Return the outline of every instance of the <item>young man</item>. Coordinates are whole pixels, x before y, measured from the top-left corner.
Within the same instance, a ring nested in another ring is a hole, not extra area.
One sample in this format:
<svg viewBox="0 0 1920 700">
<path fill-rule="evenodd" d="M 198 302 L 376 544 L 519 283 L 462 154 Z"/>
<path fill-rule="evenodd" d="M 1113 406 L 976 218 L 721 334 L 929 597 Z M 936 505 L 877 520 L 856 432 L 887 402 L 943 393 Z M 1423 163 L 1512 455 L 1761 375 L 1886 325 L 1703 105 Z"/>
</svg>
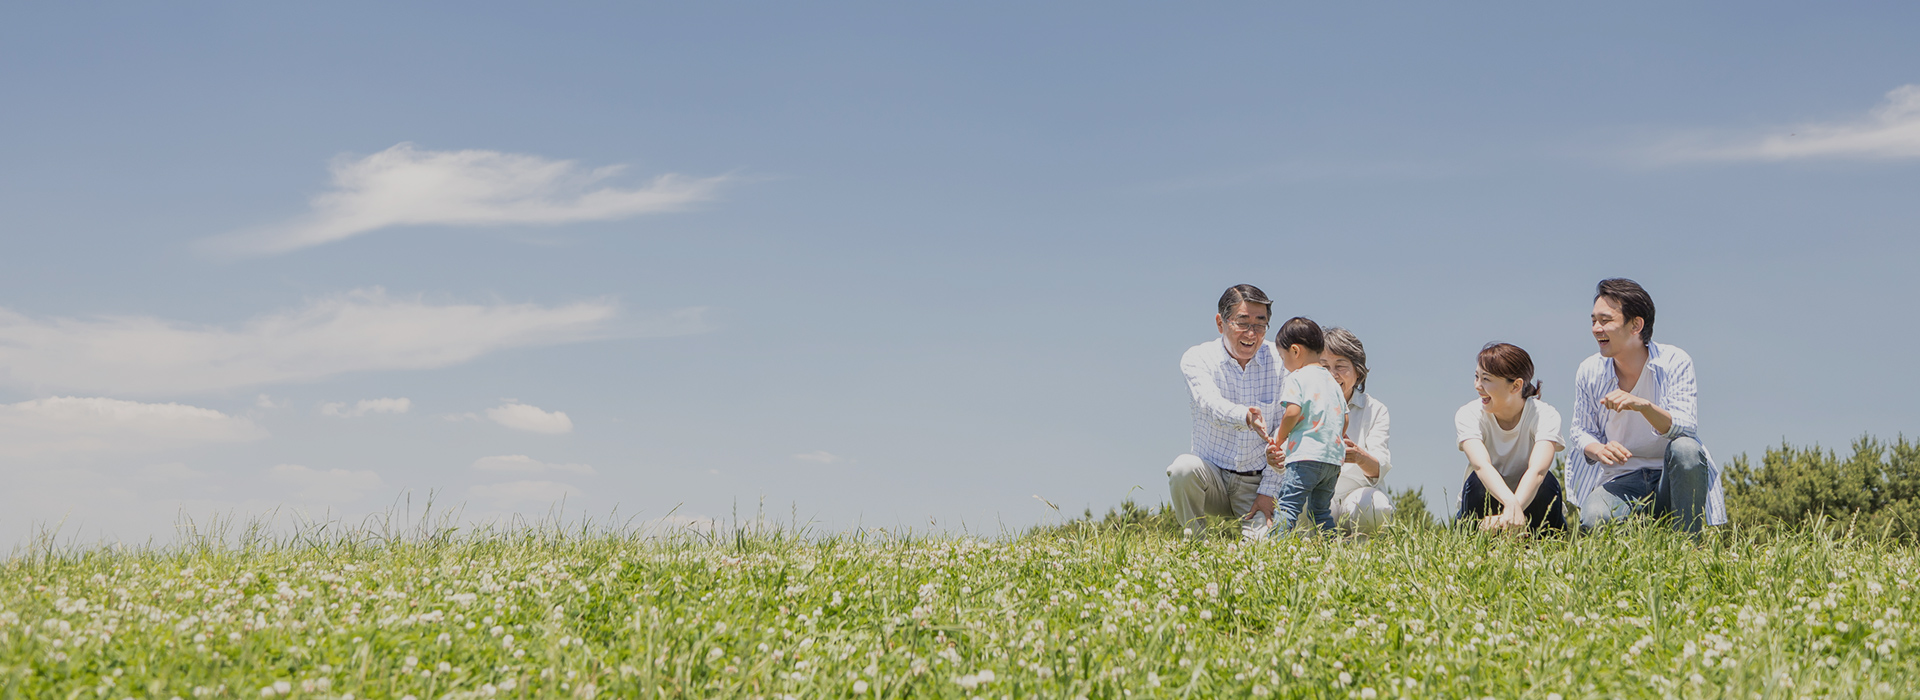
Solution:
<svg viewBox="0 0 1920 700">
<path fill-rule="evenodd" d="M 1272 344 L 1263 338 L 1269 324 L 1271 302 L 1262 291 L 1251 285 L 1236 285 L 1221 295 L 1215 320 L 1220 337 L 1187 349 L 1180 362 L 1191 396 L 1192 422 L 1191 453 L 1178 456 L 1167 470 L 1172 501 L 1181 525 L 1194 536 L 1202 533 L 1205 514 L 1238 519 L 1252 508 L 1267 464 L 1266 416 L 1279 398 L 1286 373 Z M 1259 523 L 1240 519 L 1243 538 L 1252 539 L 1264 534 Z"/>
<path fill-rule="evenodd" d="M 1649 294 L 1635 281 L 1617 278 L 1598 283 L 1590 323 L 1600 352 L 1584 360 L 1577 371 L 1568 471 L 1583 526 L 1592 528 L 1640 511 L 1657 516 L 1673 515 L 1676 528 L 1698 533 L 1704 525 L 1719 525 L 1727 521 L 1718 471 L 1697 436 L 1696 385 L 1691 357 L 1677 347 L 1651 342 L 1656 310 Z"/>
</svg>

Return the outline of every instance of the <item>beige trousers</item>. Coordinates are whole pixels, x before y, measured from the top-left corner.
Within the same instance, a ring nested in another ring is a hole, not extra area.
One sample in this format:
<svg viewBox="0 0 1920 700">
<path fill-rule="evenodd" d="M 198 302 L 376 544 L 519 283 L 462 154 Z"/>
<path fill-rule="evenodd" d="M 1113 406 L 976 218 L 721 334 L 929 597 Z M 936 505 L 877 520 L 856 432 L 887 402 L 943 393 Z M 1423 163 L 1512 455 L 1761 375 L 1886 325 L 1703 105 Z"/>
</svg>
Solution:
<svg viewBox="0 0 1920 700">
<path fill-rule="evenodd" d="M 1167 469 L 1171 499 L 1177 516 L 1183 528 L 1191 530 L 1193 535 L 1201 535 L 1205 524 L 1203 516 L 1211 515 L 1237 521 L 1244 539 L 1253 540 L 1265 537 L 1267 528 L 1264 518 L 1242 519 L 1253 507 L 1261 479 L 1260 475 L 1241 475 L 1216 468 L 1193 454 L 1182 454 Z"/>
</svg>

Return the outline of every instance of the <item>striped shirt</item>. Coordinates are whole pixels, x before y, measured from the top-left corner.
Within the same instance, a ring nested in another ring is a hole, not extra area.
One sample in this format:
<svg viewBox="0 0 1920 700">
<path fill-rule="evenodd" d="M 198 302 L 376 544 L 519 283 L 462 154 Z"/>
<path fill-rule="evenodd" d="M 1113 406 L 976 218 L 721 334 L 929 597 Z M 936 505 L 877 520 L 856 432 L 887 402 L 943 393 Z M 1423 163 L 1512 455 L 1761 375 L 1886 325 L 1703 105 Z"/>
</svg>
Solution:
<svg viewBox="0 0 1920 700">
<path fill-rule="evenodd" d="M 1581 363 L 1575 377 L 1575 407 L 1571 431 L 1572 448 L 1567 456 L 1567 471 L 1575 503 L 1584 504 L 1586 497 L 1603 483 L 1605 465 L 1591 460 L 1585 451 L 1587 445 L 1609 443 L 1606 427 L 1614 412 L 1601 406 L 1602 398 L 1620 386 L 1613 361 L 1596 353 Z M 1686 437 L 1698 439 L 1696 382 L 1691 358 L 1685 351 L 1673 346 L 1651 342 L 1647 344 L 1656 406 L 1671 414 L 1673 426 L 1661 436 L 1668 440 Z M 1709 487 L 1705 512 L 1706 522 L 1711 525 L 1724 524 L 1727 520 L 1719 467 L 1713 463 L 1709 453 Z"/>
<path fill-rule="evenodd" d="M 1191 452 L 1213 467 L 1239 472 L 1254 472 L 1266 469 L 1266 439 L 1246 424 L 1249 407 L 1258 407 L 1272 426 L 1275 419 L 1273 409 L 1279 397 L 1286 372 L 1271 342 L 1264 342 L 1244 368 L 1230 355 L 1223 338 L 1191 347 L 1181 357 L 1181 367 L 1191 395 L 1192 421 Z"/>
</svg>

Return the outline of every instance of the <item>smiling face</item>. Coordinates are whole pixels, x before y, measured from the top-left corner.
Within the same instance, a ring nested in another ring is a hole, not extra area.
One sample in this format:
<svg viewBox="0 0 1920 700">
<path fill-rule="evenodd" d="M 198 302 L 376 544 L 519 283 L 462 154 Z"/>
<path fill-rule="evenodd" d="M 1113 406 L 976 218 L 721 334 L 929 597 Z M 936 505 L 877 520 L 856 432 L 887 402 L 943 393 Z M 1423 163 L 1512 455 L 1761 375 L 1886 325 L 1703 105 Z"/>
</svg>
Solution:
<svg viewBox="0 0 1920 700">
<path fill-rule="evenodd" d="M 1525 401 L 1521 396 L 1524 383 L 1519 379 L 1507 379 L 1489 373 L 1483 368 L 1477 368 L 1475 374 L 1475 390 L 1479 395 L 1483 407 L 1496 413 L 1508 413 L 1515 406 Z"/>
<path fill-rule="evenodd" d="M 1600 353 L 1603 357 L 1612 358 L 1625 349 L 1639 346 L 1639 334 L 1645 322 L 1637 317 L 1628 323 L 1618 302 L 1606 297 L 1600 297 L 1595 300 L 1591 318 L 1591 330 L 1598 344 Z"/>
<path fill-rule="evenodd" d="M 1230 355 L 1243 365 L 1254 358 L 1264 339 L 1264 334 L 1268 327 L 1270 312 L 1266 305 L 1253 302 L 1241 302 L 1233 307 L 1230 318 L 1216 314 L 1216 324 L 1226 342 Z"/>
<path fill-rule="evenodd" d="M 1322 355 L 1321 363 L 1330 373 L 1342 389 L 1345 396 L 1350 400 L 1353 395 L 1358 379 L 1358 374 L 1351 360 L 1343 356 L 1328 352 Z"/>
</svg>

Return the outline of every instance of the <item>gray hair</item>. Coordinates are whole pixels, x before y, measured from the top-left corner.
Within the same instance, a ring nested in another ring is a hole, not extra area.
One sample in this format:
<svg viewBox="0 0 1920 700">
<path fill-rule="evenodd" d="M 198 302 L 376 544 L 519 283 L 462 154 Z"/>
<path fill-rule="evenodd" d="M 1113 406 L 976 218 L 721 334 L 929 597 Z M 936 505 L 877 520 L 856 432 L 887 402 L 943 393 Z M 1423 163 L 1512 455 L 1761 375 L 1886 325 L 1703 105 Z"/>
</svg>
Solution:
<svg viewBox="0 0 1920 700">
<path fill-rule="evenodd" d="M 1357 377 L 1355 390 L 1364 393 L 1369 372 L 1366 363 L 1366 353 L 1363 344 L 1353 333 L 1342 327 L 1335 327 L 1327 330 L 1324 335 L 1326 352 L 1346 358 L 1353 364 Z"/>
</svg>

